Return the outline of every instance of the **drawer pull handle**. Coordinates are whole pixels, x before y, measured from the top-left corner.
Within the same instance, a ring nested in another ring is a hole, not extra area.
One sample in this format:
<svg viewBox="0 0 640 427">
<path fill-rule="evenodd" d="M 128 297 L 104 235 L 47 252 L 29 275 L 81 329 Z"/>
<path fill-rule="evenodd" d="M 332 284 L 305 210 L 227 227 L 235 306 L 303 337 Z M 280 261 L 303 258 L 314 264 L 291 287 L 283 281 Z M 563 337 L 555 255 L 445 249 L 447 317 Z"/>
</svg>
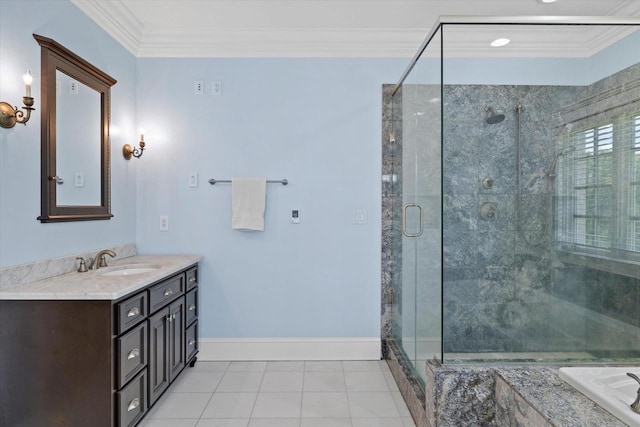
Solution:
<svg viewBox="0 0 640 427">
<path fill-rule="evenodd" d="M 169 296 L 173 294 L 173 290 L 169 288 L 164 291 L 164 296 Z"/>
<path fill-rule="evenodd" d="M 170 314 L 166 319 L 167 320 L 170 322 L 172 321 L 172 318 Z"/>
<path fill-rule="evenodd" d="M 190 311 L 194 311 L 196 310 L 196 306 L 195 304 L 191 304 L 188 309 Z"/>
<path fill-rule="evenodd" d="M 188 345 L 191 346 L 195 344 L 196 342 L 196 340 L 192 338 L 192 340 L 191 338 L 188 342 Z"/>
<path fill-rule="evenodd" d="M 196 277 L 193 277 L 189 278 L 189 283 L 193 283 L 196 282 L 197 278 L 196 280 Z"/>
<path fill-rule="evenodd" d="M 140 351 L 138 348 L 134 348 L 128 355 L 127 359 L 130 360 L 136 358 L 140 355 Z"/>
<path fill-rule="evenodd" d="M 140 402 L 139 398 L 134 398 L 129 404 L 127 410 L 127 411 L 131 411 L 134 410 L 139 407 L 140 403 Z"/>
<path fill-rule="evenodd" d="M 173 314 L 172 319 L 175 320 L 176 318 L 176 314 Z"/>
<path fill-rule="evenodd" d="M 131 308 L 127 314 L 127 317 L 133 317 L 139 314 L 140 312 L 138 307 L 133 307 L 132 310 Z"/>
</svg>

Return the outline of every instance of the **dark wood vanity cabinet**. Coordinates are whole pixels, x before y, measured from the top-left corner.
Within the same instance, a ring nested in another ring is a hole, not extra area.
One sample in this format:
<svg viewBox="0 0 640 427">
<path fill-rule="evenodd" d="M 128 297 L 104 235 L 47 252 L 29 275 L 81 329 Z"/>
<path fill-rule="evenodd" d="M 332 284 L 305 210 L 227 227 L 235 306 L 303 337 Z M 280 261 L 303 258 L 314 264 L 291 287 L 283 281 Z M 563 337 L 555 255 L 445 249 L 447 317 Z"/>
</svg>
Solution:
<svg viewBox="0 0 640 427">
<path fill-rule="evenodd" d="M 149 393 L 151 406 L 155 402 L 182 370 L 185 366 L 185 332 L 183 319 L 184 303 L 184 296 L 159 311 L 149 319 L 151 334 L 150 346 L 151 356 L 149 367 L 150 373 Z"/>
<path fill-rule="evenodd" d="M 129 427 L 138 424 L 148 410 L 187 364 L 194 365 L 197 353 L 197 267 L 196 265 L 115 301 L 93 300 L 0 300 L 0 426 L 40 427 L 55 426 Z"/>
<path fill-rule="evenodd" d="M 166 279 L 148 288 L 149 300 L 148 318 L 140 319 L 143 326 L 149 330 L 148 347 L 148 363 L 145 370 L 148 387 L 140 392 L 141 396 L 137 396 L 133 393 L 119 405 L 120 427 L 136 425 L 144 415 L 147 409 L 151 407 L 182 371 L 187 363 L 194 364 L 197 352 L 187 351 L 186 345 L 187 337 L 192 335 L 187 329 L 185 320 L 187 316 L 187 299 L 192 307 L 197 307 L 197 267 L 192 267 L 184 272 Z M 129 313 L 129 307 L 140 307 L 135 301 L 139 299 L 139 294 L 118 303 L 125 308 L 116 311 L 120 313 L 125 312 Z M 130 411 L 139 411 L 139 417 L 130 417 Z M 120 359 L 129 361 L 130 355 L 125 356 L 120 354 Z M 190 318 L 192 324 L 196 322 L 197 318 Z M 191 340 L 198 340 L 195 334 Z M 185 295 L 186 289 L 190 289 L 189 293 Z M 138 390 L 137 384 L 134 389 Z M 136 332 L 137 327 L 132 330 Z"/>
</svg>

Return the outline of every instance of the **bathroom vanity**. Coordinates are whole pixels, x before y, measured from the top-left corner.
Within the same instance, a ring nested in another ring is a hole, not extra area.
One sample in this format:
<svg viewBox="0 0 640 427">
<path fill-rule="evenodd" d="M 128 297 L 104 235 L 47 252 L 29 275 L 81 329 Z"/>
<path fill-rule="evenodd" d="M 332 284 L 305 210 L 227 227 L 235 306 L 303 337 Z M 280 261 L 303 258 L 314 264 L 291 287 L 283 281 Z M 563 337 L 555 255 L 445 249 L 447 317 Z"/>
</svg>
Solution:
<svg viewBox="0 0 640 427">
<path fill-rule="evenodd" d="M 194 365 L 198 351 L 197 335 L 198 321 L 198 256 L 137 256 L 116 261 L 111 266 L 84 273 L 69 273 L 0 292 L 0 426 L 59 426 L 126 427 L 136 425 L 187 365 Z"/>
</svg>

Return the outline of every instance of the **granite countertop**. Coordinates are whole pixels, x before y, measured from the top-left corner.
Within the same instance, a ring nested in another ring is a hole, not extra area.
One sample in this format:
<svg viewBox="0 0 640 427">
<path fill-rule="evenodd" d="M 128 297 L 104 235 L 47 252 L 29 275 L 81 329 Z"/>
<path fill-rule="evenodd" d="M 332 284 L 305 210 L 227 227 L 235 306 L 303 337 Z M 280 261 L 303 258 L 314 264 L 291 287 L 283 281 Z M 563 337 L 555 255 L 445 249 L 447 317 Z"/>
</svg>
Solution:
<svg viewBox="0 0 640 427">
<path fill-rule="evenodd" d="M 627 425 L 593 402 L 559 377 L 557 367 L 500 367 L 495 370 L 514 390 L 538 412 L 551 422 L 546 425 L 569 427 L 593 426 L 622 427 Z"/>
<path fill-rule="evenodd" d="M 426 384 L 429 389 L 426 401 L 426 411 L 432 425 L 452 426 L 465 425 L 488 425 L 522 427 L 533 427 L 623 427 L 627 425 L 591 400 L 559 377 L 559 366 L 527 365 L 483 365 L 441 364 L 437 361 L 429 360 L 427 364 Z"/>
<path fill-rule="evenodd" d="M 203 257 L 199 255 L 145 255 L 125 258 L 110 262 L 108 267 L 89 271 L 84 273 L 72 272 L 10 288 L 0 291 L 0 300 L 115 300 L 182 270 L 200 261 Z M 102 273 L 114 270 L 119 266 L 132 264 L 156 265 L 160 267 L 149 272 L 139 274 L 119 276 L 107 276 Z"/>
</svg>

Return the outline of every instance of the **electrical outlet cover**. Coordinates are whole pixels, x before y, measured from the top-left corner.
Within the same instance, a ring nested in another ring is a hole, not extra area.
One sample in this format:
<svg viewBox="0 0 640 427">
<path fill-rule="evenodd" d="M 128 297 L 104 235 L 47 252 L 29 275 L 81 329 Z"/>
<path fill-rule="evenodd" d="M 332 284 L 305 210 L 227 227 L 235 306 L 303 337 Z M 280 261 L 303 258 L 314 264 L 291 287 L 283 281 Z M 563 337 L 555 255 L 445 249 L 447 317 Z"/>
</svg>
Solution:
<svg viewBox="0 0 640 427">
<path fill-rule="evenodd" d="M 160 231 L 169 231 L 169 217 L 165 215 L 161 215 L 163 216 L 160 216 L 160 223 L 159 227 Z"/>
<path fill-rule="evenodd" d="M 211 87 L 212 95 L 221 95 L 221 91 L 222 83 L 219 81 L 212 81 L 211 83 Z"/>
</svg>

